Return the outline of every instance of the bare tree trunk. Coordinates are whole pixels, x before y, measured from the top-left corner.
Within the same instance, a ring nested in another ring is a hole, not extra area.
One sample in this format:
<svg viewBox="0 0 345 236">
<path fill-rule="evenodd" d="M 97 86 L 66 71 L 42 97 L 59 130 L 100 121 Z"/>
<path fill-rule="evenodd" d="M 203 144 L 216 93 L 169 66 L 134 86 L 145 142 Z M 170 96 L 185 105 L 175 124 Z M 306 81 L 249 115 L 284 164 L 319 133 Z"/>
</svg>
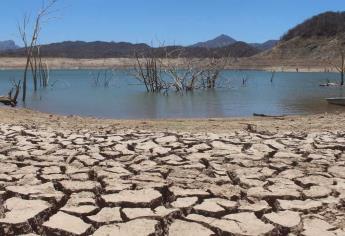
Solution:
<svg viewBox="0 0 345 236">
<path fill-rule="evenodd" d="M 13 81 L 13 87 L 8 94 L 8 96 L 0 96 L 0 103 L 3 103 L 5 105 L 9 105 L 13 107 L 17 105 L 17 98 L 19 94 L 20 90 L 20 85 L 21 81 L 18 82 L 18 83 L 15 81 Z M 15 93 L 13 97 L 12 95 L 13 91 L 14 88 L 15 89 Z"/>
<path fill-rule="evenodd" d="M 345 53 L 343 50 L 341 54 L 341 60 L 342 60 L 340 75 L 341 73 L 341 84 L 339 85 L 343 86 L 344 84 L 344 80 L 345 64 Z"/>
<path fill-rule="evenodd" d="M 36 49 L 36 51 L 33 58 L 34 62 L 33 69 L 33 77 L 34 87 L 34 91 L 37 91 L 37 72 L 38 68 L 37 59 L 38 58 L 40 57 L 39 53 L 39 49 L 38 48 L 34 48 Z"/>
<path fill-rule="evenodd" d="M 27 74 L 30 61 L 30 56 L 27 56 L 26 66 L 25 67 L 23 79 L 23 86 L 22 101 L 25 102 L 26 98 L 27 82 Z"/>
<path fill-rule="evenodd" d="M 44 19 L 51 13 L 50 10 L 53 6 L 58 0 L 47 0 L 47 5 L 44 1 L 42 7 L 35 19 L 32 34 L 29 39 L 27 36 L 27 28 L 30 22 L 29 18 L 25 14 L 23 21 L 23 25 L 18 25 L 18 29 L 25 48 L 26 64 L 23 77 L 23 94 L 22 99 L 24 103 L 26 99 L 27 83 L 27 78 L 29 66 L 31 67 L 32 77 L 33 75 L 34 86 L 35 92 L 37 89 L 37 60 L 40 56 L 39 49 L 38 44 L 37 46 L 39 36 L 41 29 L 41 24 Z M 37 52 L 33 51 L 37 48 Z M 34 62 L 31 61 L 34 59 Z"/>
<path fill-rule="evenodd" d="M 340 58 L 341 60 L 339 64 L 339 65 L 331 63 L 333 62 L 329 63 L 340 73 L 340 86 L 344 86 L 344 82 L 345 66 L 345 50 L 344 50 L 342 45 L 340 45 L 339 48 Z"/>
<path fill-rule="evenodd" d="M 34 91 L 37 91 L 37 60 L 38 54 L 34 53 L 32 57 L 31 56 L 30 65 L 31 69 L 32 77 L 34 84 Z"/>
</svg>

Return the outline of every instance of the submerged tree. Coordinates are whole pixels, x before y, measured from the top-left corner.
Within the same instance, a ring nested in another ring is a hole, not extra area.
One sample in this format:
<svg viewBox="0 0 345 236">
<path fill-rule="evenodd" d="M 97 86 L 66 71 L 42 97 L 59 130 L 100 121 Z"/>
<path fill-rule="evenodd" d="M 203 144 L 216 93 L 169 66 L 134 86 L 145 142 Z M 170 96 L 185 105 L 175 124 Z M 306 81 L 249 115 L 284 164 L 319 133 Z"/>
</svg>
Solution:
<svg viewBox="0 0 345 236">
<path fill-rule="evenodd" d="M 203 88 L 211 89 L 216 88 L 217 84 L 216 83 L 220 76 L 221 71 L 229 64 L 229 58 L 212 58 L 206 61 L 206 62 L 200 70 L 203 72 L 201 74 L 202 78 Z"/>
<path fill-rule="evenodd" d="M 164 73 L 169 80 L 171 86 L 176 92 L 180 92 L 192 91 L 198 87 L 198 81 L 203 71 L 199 70 L 201 61 L 200 59 L 194 59 L 183 57 L 183 50 L 181 49 L 174 50 L 169 52 L 166 48 L 165 57 L 161 59 L 161 63 L 163 68 Z M 171 61 L 172 55 L 176 55 L 174 57 L 175 62 Z"/>
<path fill-rule="evenodd" d="M 338 65 L 334 65 L 334 66 L 336 69 L 340 74 L 340 79 L 341 77 L 340 84 L 342 86 L 344 85 L 344 81 L 345 65 L 345 53 L 344 49 L 341 49 L 340 52 L 340 63 Z"/>
<path fill-rule="evenodd" d="M 144 52 L 140 57 L 136 52 L 136 63 L 134 66 L 136 78 L 145 85 L 147 92 L 162 92 L 166 93 L 171 89 L 178 93 L 182 93 L 199 89 L 212 89 L 217 86 L 217 82 L 221 72 L 229 62 L 228 58 L 219 58 L 197 59 L 184 57 L 184 53 L 183 49 L 168 50 L 168 48 L 165 48 L 165 53 L 160 52 L 157 56 L 152 49 L 150 52 Z"/>
<path fill-rule="evenodd" d="M 49 82 L 49 72 L 48 63 L 42 61 L 42 57 L 39 45 L 36 45 L 33 50 L 32 56 L 30 62 L 30 67 L 31 69 L 34 86 L 34 90 L 37 91 L 38 83 L 38 78 L 40 87 L 47 87 Z"/>
<path fill-rule="evenodd" d="M 146 52 L 140 54 L 136 52 L 135 54 L 136 62 L 134 66 L 135 76 L 138 80 L 144 84 L 147 92 L 155 93 L 164 91 L 166 92 L 169 88 L 169 84 L 163 79 L 162 71 L 163 73 L 161 60 L 157 57 L 156 57 L 152 51 Z"/>
<path fill-rule="evenodd" d="M 272 72 L 271 70 L 270 83 L 273 83 L 275 76 L 276 72 L 274 69 Z"/>
<path fill-rule="evenodd" d="M 345 41 L 338 41 L 336 45 L 336 51 L 334 57 L 336 59 L 330 58 L 326 59 L 325 63 L 329 65 L 330 67 L 335 69 L 340 75 L 340 84 L 332 83 L 329 80 L 326 84 L 322 84 L 319 86 L 344 86 L 345 80 L 344 75 L 345 77 Z"/>
<path fill-rule="evenodd" d="M 33 28 L 29 37 L 28 34 L 30 34 L 28 29 L 30 22 L 30 17 L 25 15 L 22 23 L 18 25 L 18 29 L 21 37 L 21 39 L 24 45 L 26 61 L 23 78 L 22 99 L 25 103 L 26 98 L 27 86 L 27 79 L 29 67 L 30 67 L 32 74 L 34 85 L 34 89 L 37 90 L 37 79 L 39 74 L 42 80 L 46 80 L 41 82 L 42 85 L 46 85 L 49 77 L 48 72 L 48 66 L 43 66 L 42 60 L 38 44 L 40 33 L 42 29 L 42 24 L 47 20 L 52 12 L 50 11 L 55 4 L 59 0 L 51 0 L 47 2 L 43 2 L 42 6 L 34 20 Z"/>
<path fill-rule="evenodd" d="M 113 78 L 113 71 L 109 69 L 102 69 L 95 72 L 93 72 L 91 73 L 93 86 L 96 87 L 102 87 L 106 88 L 109 87 L 111 82 Z"/>
</svg>

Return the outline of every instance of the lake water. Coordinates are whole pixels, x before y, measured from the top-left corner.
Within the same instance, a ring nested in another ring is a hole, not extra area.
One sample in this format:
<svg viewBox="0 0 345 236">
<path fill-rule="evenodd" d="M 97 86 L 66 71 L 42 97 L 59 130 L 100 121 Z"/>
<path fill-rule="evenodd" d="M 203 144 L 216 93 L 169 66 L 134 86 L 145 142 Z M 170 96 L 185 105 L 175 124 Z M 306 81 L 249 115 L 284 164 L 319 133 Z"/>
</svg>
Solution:
<svg viewBox="0 0 345 236">
<path fill-rule="evenodd" d="M 95 87 L 93 76 L 98 70 L 52 70 L 50 77 L 50 87 L 39 89 L 36 93 L 29 87 L 26 103 L 18 105 L 40 111 L 68 115 L 76 115 L 123 119 L 162 118 L 200 118 L 246 116 L 252 116 L 254 112 L 272 115 L 278 115 L 307 114 L 345 110 L 345 107 L 326 104 L 325 98 L 330 97 L 345 96 L 345 89 L 339 88 L 320 87 L 319 84 L 324 83 L 328 80 L 333 81 L 339 81 L 339 75 L 335 73 L 276 73 L 272 84 L 270 80 L 272 73 L 260 71 L 223 71 L 220 80 L 222 88 L 192 92 L 181 95 L 171 92 L 167 95 L 146 93 L 144 86 L 140 85 L 138 81 L 125 70 L 117 70 L 113 72 L 113 78 L 109 87 Z M 19 70 L 2 70 L 0 74 L 0 96 L 8 92 L 12 79 L 21 79 L 23 72 Z M 241 84 L 243 76 L 248 78 L 246 85 Z"/>
</svg>

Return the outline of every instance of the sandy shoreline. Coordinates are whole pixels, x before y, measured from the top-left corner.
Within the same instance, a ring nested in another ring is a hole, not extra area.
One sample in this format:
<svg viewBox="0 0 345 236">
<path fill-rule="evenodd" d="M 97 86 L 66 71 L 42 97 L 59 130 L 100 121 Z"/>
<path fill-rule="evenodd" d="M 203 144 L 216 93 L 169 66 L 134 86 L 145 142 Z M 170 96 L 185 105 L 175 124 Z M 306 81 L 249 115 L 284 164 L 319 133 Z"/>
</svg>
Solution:
<svg viewBox="0 0 345 236">
<path fill-rule="evenodd" d="M 315 72 L 336 71 L 328 66 L 325 66 L 320 63 L 312 62 L 314 63 L 292 62 L 262 61 L 257 61 L 243 59 L 228 66 L 227 69 L 242 70 L 254 70 L 273 71 L 296 72 L 297 67 L 299 72 Z M 129 68 L 133 67 L 136 63 L 135 59 L 127 58 L 118 58 L 96 59 L 83 59 L 61 58 L 46 58 L 47 63 L 51 69 L 98 69 L 102 68 L 121 69 Z M 26 59 L 22 58 L 0 57 L 0 70 L 13 69 L 22 69 L 25 67 Z M 179 65 L 183 65 L 182 61 L 177 59 L 170 59 L 171 63 Z"/>
<path fill-rule="evenodd" d="M 103 119 L 90 117 L 68 116 L 44 113 L 22 108 L 11 108 L 0 105 L 0 112 L 1 122 L 14 124 L 12 123 L 45 125 L 51 127 L 62 127 L 68 129 L 96 129 L 108 127 L 116 127 L 116 129 L 127 129 L 134 128 L 148 130 L 166 130 L 182 132 L 212 132 L 219 133 L 247 129 L 248 125 L 252 125 L 259 130 L 265 130 L 275 132 L 279 132 L 298 131 L 303 132 L 326 131 L 331 131 L 344 130 L 343 124 L 345 124 L 345 117 L 344 113 L 326 113 L 311 115 L 288 116 L 282 117 L 244 117 L 222 118 L 196 119 L 171 119 L 143 120 L 127 120 Z"/>
</svg>

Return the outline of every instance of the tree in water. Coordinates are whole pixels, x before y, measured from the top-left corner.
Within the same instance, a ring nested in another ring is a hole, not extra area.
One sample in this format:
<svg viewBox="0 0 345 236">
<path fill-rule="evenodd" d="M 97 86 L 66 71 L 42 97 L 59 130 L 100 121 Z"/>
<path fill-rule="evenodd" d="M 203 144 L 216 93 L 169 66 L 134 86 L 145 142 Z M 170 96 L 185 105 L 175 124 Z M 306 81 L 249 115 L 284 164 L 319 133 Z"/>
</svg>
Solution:
<svg viewBox="0 0 345 236">
<path fill-rule="evenodd" d="M 34 89 L 37 90 L 37 69 L 43 69 L 42 65 L 40 52 L 38 42 L 41 30 L 42 30 L 42 24 L 48 19 L 50 14 L 52 13 L 51 10 L 58 0 L 51 0 L 47 2 L 43 2 L 42 6 L 34 20 L 33 28 L 31 32 L 31 37 L 28 36 L 30 33 L 28 29 L 30 23 L 30 19 L 26 14 L 23 18 L 22 24 L 19 24 L 18 28 L 20 35 L 22 41 L 24 45 L 26 61 L 23 78 L 22 93 L 22 100 L 24 103 L 26 99 L 27 85 L 27 79 L 29 67 L 31 68 L 34 84 Z M 41 65 L 36 62 L 38 57 L 41 64 Z M 39 74 L 45 74 L 45 72 L 39 72 Z"/>
</svg>

